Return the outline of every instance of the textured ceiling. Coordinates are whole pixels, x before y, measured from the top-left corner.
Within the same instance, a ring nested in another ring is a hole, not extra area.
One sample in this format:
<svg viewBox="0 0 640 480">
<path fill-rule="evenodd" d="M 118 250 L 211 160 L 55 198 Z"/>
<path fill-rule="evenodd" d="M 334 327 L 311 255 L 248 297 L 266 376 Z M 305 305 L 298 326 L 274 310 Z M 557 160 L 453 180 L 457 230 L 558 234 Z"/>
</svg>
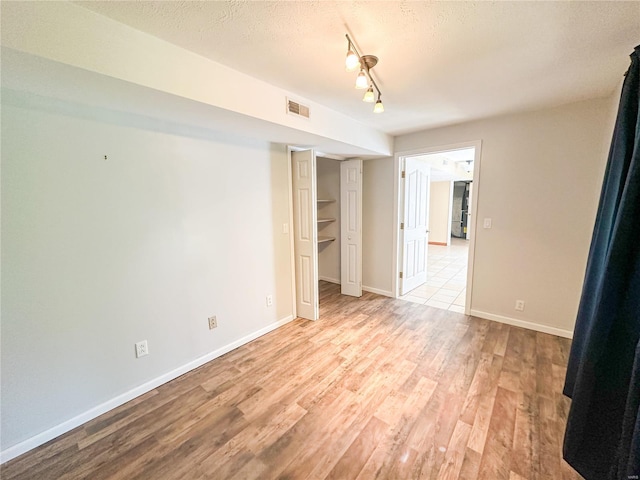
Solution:
<svg viewBox="0 0 640 480">
<path fill-rule="evenodd" d="M 213 1 L 207 2 L 181 1 L 137 2 L 93 1 L 76 3 L 84 7 L 346 114 L 368 125 L 391 134 L 397 134 L 511 112 L 543 108 L 611 94 L 619 84 L 628 64 L 628 55 L 640 41 L 640 2 L 427 2 L 287 1 L 269 2 Z M 372 106 L 361 101 L 362 93 L 353 88 L 355 74 L 344 72 L 345 32 L 351 35 L 362 54 L 374 54 L 381 59 L 373 71 L 382 92 L 386 111 L 380 115 L 371 113 Z"/>
</svg>

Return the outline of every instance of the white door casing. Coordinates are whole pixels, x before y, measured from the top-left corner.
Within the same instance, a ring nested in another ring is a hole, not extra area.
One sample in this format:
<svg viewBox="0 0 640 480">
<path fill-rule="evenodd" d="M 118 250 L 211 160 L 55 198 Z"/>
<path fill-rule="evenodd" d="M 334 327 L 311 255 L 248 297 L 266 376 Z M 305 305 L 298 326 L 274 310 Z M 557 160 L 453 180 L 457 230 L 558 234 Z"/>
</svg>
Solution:
<svg viewBox="0 0 640 480">
<path fill-rule="evenodd" d="M 362 170 L 362 159 L 342 161 L 341 166 L 341 183 L 340 187 L 341 193 L 341 294 L 358 297 L 362 296 Z"/>
<path fill-rule="evenodd" d="M 315 152 L 311 150 L 291 152 L 292 166 L 294 250 L 295 263 L 296 305 L 297 316 L 311 320 L 317 320 L 319 316 L 317 233 L 316 165 Z"/>
<path fill-rule="evenodd" d="M 403 219 L 404 227 L 402 231 L 403 263 L 402 261 L 401 296 L 426 282 L 427 272 L 427 260 L 429 213 L 430 166 L 411 157 L 407 157 L 405 163 L 403 187 L 404 191 L 404 212 Z"/>
</svg>

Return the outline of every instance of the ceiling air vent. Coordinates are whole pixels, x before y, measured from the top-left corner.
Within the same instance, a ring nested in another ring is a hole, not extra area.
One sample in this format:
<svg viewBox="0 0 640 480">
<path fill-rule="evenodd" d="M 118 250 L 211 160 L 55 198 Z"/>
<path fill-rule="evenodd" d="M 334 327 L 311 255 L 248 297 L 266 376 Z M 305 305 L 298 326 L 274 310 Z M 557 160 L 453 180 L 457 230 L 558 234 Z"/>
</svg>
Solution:
<svg viewBox="0 0 640 480">
<path fill-rule="evenodd" d="M 294 101 L 287 98 L 287 113 L 290 114 L 300 116 L 305 118 L 309 118 L 310 114 L 309 107 Z"/>
</svg>

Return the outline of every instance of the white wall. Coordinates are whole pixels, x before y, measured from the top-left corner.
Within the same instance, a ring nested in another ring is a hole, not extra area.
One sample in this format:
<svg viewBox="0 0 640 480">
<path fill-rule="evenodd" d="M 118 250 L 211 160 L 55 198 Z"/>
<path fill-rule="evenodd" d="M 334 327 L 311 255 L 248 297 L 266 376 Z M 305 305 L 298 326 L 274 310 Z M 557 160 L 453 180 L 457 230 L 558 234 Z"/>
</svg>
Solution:
<svg viewBox="0 0 640 480">
<path fill-rule="evenodd" d="M 429 220 L 429 242 L 433 243 L 449 245 L 451 233 L 452 181 L 441 181 L 439 182 L 431 182 L 430 187 Z"/>
<path fill-rule="evenodd" d="M 321 157 L 317 157 L 316 161 L 317 181 L 317 199 L 336 200 L 332 203 L 318 205 L 318 218 L 336 218 L 335 222 L 318 224 L 318 235 L 325 236 L 332 236 L 337 239 L 332 242 L 325 242 L 318 245 L 318 270 L 320 279 L 340 284 L 341 273 L 340 268 L 340 165 L 339 161 Z"/>
<path fill-rule="evenodd" d="M 393 228 L 393 158 L 383 158 L 372 160 L 367 160 L 363 162 L 363 275 L 363 289 L 389 296 L 393 296 L 392 287 L 393 244 L 394 233 Z"/>
<path fill-rule="evenodd" d="M 481 139 L 482 145 L 480 178 L 478 204 L 473 207 L 478 218 L 471 312 L 476 315 L 506 321 L 569 336 L 573 330 L 591 236 L 612 128 L 610 98 L 582 102 L 546 110 L 499 117 L 396 137 L 396 152 L 414 151 L 418 149 Z M 526 300 L 526 310 L 521 313 L 514 310 L 515 299 Z M 481 229 L 484 217 L 492 217 L 493 229 Z M 391 196 L 379 202 L 392 202 Z"/>
<path fill-rule="evenodd" d="M 64 113 L 19 107 L 3 90 L 2 123 L 2 449 L 29 447 L 122 401 L 159 380 L 166 380 L 230 348 L 291 319 L 292 310 L 289 237 L 282 233 L 282 224 L 288 222 L 287 147 L 211 133 L 208 139 L 181 134 L 102 122 L 97 109 L 92 119 L 72 115 L 72 105 Z M 134 357 L 134 342 L 148 340 L 150 355 L 139 359 Z M 206 318 L 216 313 L 219 327 L 209 332 Z M 274 307 L 265 307 L 266 294 L 274 294 Z"/>
</svg>

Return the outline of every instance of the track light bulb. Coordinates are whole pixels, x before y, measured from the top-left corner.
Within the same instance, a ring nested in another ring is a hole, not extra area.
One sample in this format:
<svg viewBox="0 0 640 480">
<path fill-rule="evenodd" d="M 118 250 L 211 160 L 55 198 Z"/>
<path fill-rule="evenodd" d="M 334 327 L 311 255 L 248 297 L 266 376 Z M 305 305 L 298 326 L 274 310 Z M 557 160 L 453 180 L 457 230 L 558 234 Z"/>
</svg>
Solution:
<svg viewBox="0 0 640 480">
<path fill-rule="evenodd" d="M 373 110 L 374 113 L 383 113 L 384 111 L 384 107 L 382 103 L 380 98 L 378 98 Z"/>
<path fill-rule="evenodd" d="M 374 93 L 373 88 L 374 87 L 370 86 L 369 87 L 365 93 L 363 99 L 363 101 L 368 103 L 372 103 L 375 101 L 375 97 Z"/>
<path fill-rule="evenodd" d="M 355 88 L 358 89 L 364 89 L 368 88 L 369 84 L 369 83 L 365 74 L 363 70 L 361 69 L 356 79 Z"/>
<path fill-rule="evenodd" d="M 357 54 L 352 50 L 350 46 L 346 57 L 345 63 L 347 71 L 354 71 L 361 68 L 360 60 Z"/>
</svg>

